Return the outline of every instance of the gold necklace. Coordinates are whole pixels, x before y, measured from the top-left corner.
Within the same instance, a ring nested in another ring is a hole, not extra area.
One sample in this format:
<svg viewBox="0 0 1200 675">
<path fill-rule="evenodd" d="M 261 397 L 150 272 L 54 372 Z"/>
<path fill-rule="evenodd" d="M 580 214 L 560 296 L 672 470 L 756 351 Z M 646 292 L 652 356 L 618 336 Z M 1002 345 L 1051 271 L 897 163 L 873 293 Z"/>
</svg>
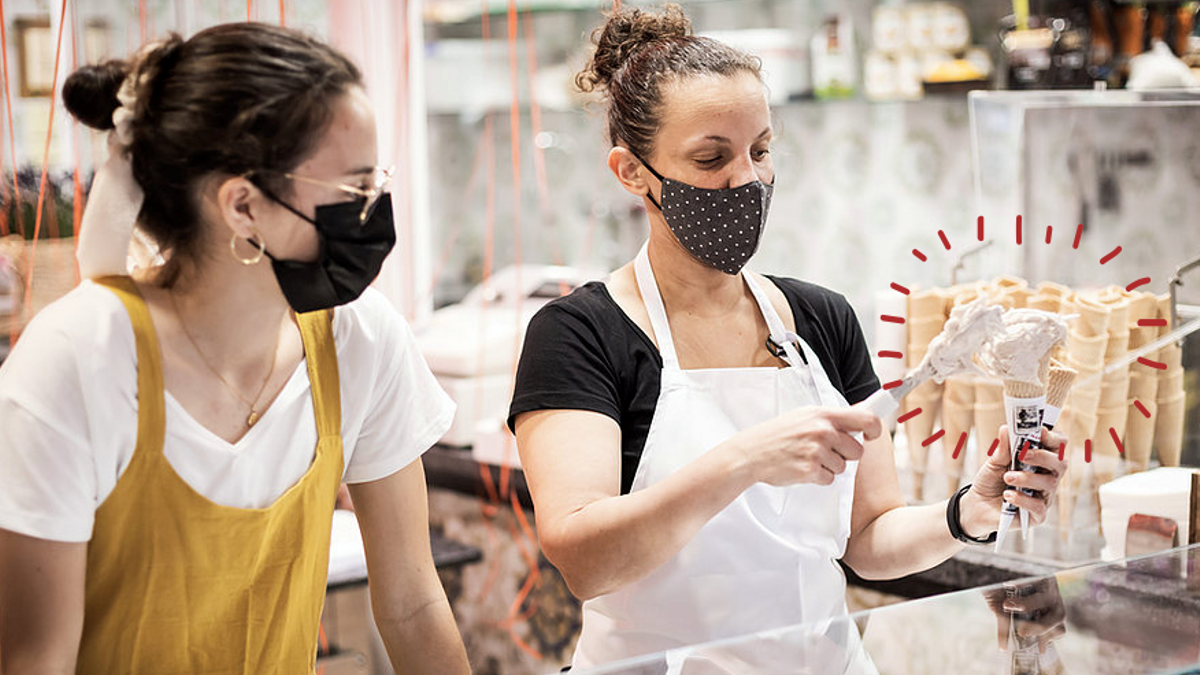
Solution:
<svg viewBox="0 0 1200 675">
<path fill-rule="evenodd" d="M 176 317 L 185 336 L 203 363 L 219 380 L 228 389 L 239 399 L 249 407 L 250 412 L 245 421 L 246 427 L 252 427 L 260 419 L 260 414 L 257 408 L 257 404 L 273 374 L 281 340 L 282 332 L 278 335 L 274 348 L 269 370 L 253 400 L 246 399 L 237 388 L 230 384 L 209 362 L 188 330 L 178 307 L 174 292 L 168 291 Z"/>
</svg>

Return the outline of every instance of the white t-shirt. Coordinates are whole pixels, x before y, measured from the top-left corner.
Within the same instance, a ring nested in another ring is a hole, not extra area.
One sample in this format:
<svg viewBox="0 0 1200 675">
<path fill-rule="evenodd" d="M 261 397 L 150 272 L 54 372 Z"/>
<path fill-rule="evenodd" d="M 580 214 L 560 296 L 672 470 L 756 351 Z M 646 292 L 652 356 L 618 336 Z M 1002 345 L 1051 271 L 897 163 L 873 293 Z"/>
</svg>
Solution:
<svg viewBox="0 0 1200 675">
<path fill-rule="evenodd" d="M 136 348 L 131 323 L 124 307 L 114 292 L 88 281 L 42 311 L 31 322 L 0 369 L 0 528 L 48 540 L 83 542 L 91 538 L 95 511 L 110 493 L 132 458 L 137 436 Z M 455 405 L 434 380 L 407 324 L 379 292 L 369 288 L 360 299 L 334 310 L 333 330 L 339 365 L 345 482 L 356 483 L 381 479 L 409 465 L 442 436 L 451 423 Z M 317 441 L 308 370 L 302 361 L 261 419 L 236 443 L 231 445 L 202 426 L 167 392 L 166 396 L 165 456 L 184 481 L 217 504 L 241 508 L 262 508 L 272 503 L 307 472 Z"/>
</svg>

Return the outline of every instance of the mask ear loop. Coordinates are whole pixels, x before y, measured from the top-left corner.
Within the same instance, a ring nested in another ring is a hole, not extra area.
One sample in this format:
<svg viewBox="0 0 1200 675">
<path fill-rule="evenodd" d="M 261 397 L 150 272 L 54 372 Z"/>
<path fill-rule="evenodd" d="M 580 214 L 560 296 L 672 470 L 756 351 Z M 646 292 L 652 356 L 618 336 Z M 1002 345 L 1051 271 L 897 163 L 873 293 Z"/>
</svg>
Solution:
<svg viewBox="0 0 1200 675">
<path fill-rule="evenodd" d="M 632 155 L 657 179 L 660 181 L 661 186 L 666 179 L 647 162 L 641 158 L 638 154 L 631 149 L 627 148 Z M 663 211 L 661 204 L 654 198 L 652 192 L 648 189 L 646 196 L 657 209 L 661 212 Z"/>
</svg>

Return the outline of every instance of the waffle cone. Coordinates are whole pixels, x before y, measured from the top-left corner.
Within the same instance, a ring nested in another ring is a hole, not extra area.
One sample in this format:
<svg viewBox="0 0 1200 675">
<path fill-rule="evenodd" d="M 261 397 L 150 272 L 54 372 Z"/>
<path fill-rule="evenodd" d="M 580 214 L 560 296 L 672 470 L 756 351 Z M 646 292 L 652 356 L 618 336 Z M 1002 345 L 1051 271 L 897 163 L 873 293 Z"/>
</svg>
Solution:
<svg viewBox="0 0 1200 675">
<path fill-rule="evenodd" d="M 1096 336 L 1107 335 L 1109 326 L 1110 314 L 1109 308 L 1097 301 L 1082 295 L 1077 295 L 1074 299 L 1074 313 L 1078 315 L 1071 325 L 1072 331 L 1084 336 Z"/>
<path fill-rule="evenodd" d="M 1039 294 L 1035 294 L 1027 299 L 1025 307 L 1055 313 L 1060 312 L 1061 304 L 1061 298 L 1057 296 Z"/>
<path fill-rule="evenodd" d="M 1069 297 L 1071 290 L 1068 286 L 1049 281 L 1044 281 L 1036 287 L 1038 294 L 1045 296 L 1057 297 L 1061 299 Z"/>
<path fill-rule="evenodd" d="M 1154 438 L 1157 409 L 1157 404 L 1154 400 L 1142 401 L 1142 405 L 1150 415 L 1149 419 L 1135 408 L 1129 410 L 1125 431 L 1125 438 L 1126 458 L 1132 471 L 1142 471 L 1148 468 Z"/>
<path fill-rule="evenodd" d="M 1068 335 L 1067 344 L 1067 351 L 1070 357 L 1080 363 L 1102 365 L 1106 351 L 1109 338 L 1107 333 L 1095 336 L 1085 335 L 1074 330 Z"/>
<path fill-rule="evenodd" d="M 991 403 L 981 403 L 977 402 L 974 409 L 974 424 L 978 451 L 978 466 L 983 466 L 988 460 L 987 451 L 999 436 L 999 428 L 1006 423 L 1005 409 L 1002 401 Z"/>
<path fill-rule="evenodd" d="M 1185 396 L 1180 395 L 1173 398 L 1158 401 L 1157 412 L 1154 417 L 1155 423 L 1154 439 L 1160 463 L 1164 466 L 1179 466 L 1182 446 Z"/>
<path fill-rule="evenodd" d="M 944 308 L 945 300 L 940 290 L 936 288 L 913 291 L 908 297 L 908 315 L 910 320 L 938 316 L 944 316 Z"/>
<path fill-rule="evenodd" d="M 1007 379 L 1003 381 L 1004 395 L 1010 398 L 1033 398 L 1045 395 L 1046 391 L 1045 387 L 1039 384 L 1016 380 L 1009 380 Z"/>
<path fill-rule="evenodd" d="M 1046 392 L 1047 404 L 1061 409 L 1065 404 L 1074 382 L 1079 372 L 1067 366 L 1052 365 L 1049 370 Z"/>
</svg>

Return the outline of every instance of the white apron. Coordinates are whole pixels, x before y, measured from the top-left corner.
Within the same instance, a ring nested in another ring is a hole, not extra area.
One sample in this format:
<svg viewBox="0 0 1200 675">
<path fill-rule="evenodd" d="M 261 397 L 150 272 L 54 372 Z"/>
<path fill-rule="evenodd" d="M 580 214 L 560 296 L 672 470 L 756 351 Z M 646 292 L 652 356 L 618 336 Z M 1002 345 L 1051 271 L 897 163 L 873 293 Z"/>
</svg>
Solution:
<svg viewBox="0 0 1200 675">
<path fill-rule="evenodd" d="M 755 484 L 709 521 L 679 553 L 651 574 L 619 591 L 584 602 L 582 630 L 572 665 L 578 668 L 762 630 L 845 615 L 845 577 L 835 560 L 843 555 L 849 534 L 856 462 L 847 462 L 847 469 L 829 486 L 806 484 L 784 487 Z M 663 361 L 660 392 L 652 422 L 631 490 L 640 490 L 657 483 L 739 431 L 803 406 L 846 407 L 846 399 L 833 387 L 813 350 L 797 335 L 789 333 L 767 297 L 750 275 L 743 275 L 762 312 L 774 342 L 784 347 L 789 368 L 773 367 L 681 370 L 660 293 L 644 245 L 635 262 L 635 273 Z M 806 366 L 792 340 L 804 351 Z"/>
</svg>

